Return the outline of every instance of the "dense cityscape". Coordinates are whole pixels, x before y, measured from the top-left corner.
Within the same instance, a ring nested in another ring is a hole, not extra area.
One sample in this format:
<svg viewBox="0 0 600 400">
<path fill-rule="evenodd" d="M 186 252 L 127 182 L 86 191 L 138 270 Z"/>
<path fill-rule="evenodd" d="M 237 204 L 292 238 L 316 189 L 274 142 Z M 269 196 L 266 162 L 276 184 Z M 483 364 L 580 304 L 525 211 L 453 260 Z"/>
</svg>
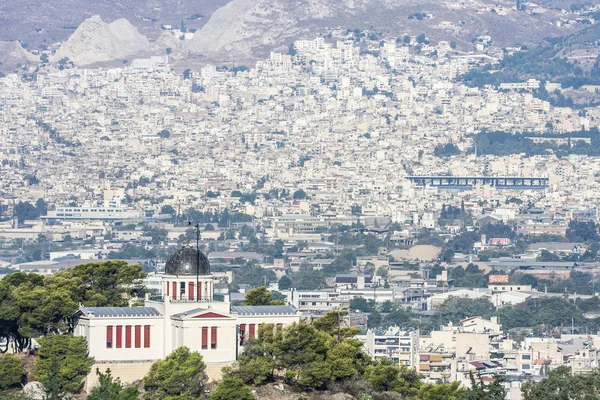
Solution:
<svg viewBox="0 0 600 400">
<path fill-rule="evenodd" d="M 183 68 L 170 53 L 122 61 L 122 65 L 93 68 L 78 65 L 65 57 L 53 64 L 44 53 L 39 67 L 5 73 L 0 84 L 0 399 L 274 399 L 506 399 L 517 400 L 599 398 L 600 304 L 595 279 L 599 274 L 600 108 L 594 99 L 600 89 L 600 57 L 596 47 L 591 74 L 569 88 L 563 78 L 532 77 L 497 83 L 485 82 L 528 54 L 527 46 L 497 48 L 490 37 L 480 34 L 473 39 L 474 51 L 462 51 L 454 40 L 433 42 L 424 34 L 389 37 L 371 30 L 333 29 L 326 35 L 295 40 L 286 52 L 276 51 L 252 64 L 206 64 L 197 69 Z M 597 23 L 577 8 L 556 24 Z M 174 37 L 189 38 L 182 21 L 181 28 L 164 28 Z M 519 1 L 514 9 L 494 8 L 494 13 L 519 12 Z"/>
</svg>

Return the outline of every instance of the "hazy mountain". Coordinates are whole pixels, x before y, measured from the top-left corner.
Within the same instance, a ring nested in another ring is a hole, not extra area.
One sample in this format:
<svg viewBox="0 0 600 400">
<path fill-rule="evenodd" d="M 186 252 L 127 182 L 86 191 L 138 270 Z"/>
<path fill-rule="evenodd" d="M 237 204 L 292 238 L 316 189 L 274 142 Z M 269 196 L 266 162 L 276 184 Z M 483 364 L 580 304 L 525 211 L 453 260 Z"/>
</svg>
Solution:
<svg viewBox="0 0 600 400">
<path fill-rule="evenodd" d="M 17 65 L 25 61 L 36 61 L 39 59 L 32 55 L 25 50 L 19 42 L 15 41 L 12 42 L 0 41 L 0 62 L 4 67 L 13 68 Z"/>
<path fill-rule="evenodd" d="M 568 8 L 575 0 L 542 0 L 535 2 L 544 8 L 519 12 L 510 11 L 517 0 L 472 0 L 465 2 L 430 0 L 196 0 L 192 1 L 170 0 L 136 1 L 100 0 L 13 0 L 0 3 L 0 40 L 20 40 L 29 51 L 44 49 L 54 43 L 66 41 L 53 59 L 68 57 L 81 65 L 102 61 L 119 60 L 147 50 L 146 54 L 163 54 L 168 47 L 174 58 L 200 57 L 214 61 L 234 61 L 251 59 L 263 56 L 273 49 L 285 49 L 296 38 L 313 38 L 336 29 L 371 29 L 375 34 L 387 37 L 424 34 L 432 40 L 454 40 L 461 49 L 474 50 L 473 39 L 479 35 L 491 35 L 495 46 L 502 47 L 518 44 L 537 44 L 545 37 L 568 35 L 582 27 L 558 28 L 556 22 L 563 17 L 560 8 Z M 192 40 L 182 40 L 160 28 L 164 25 L 179 27 L 182 20 L 188 30 L 198 30 Z"/>
<path fill-rule="evenodd" d="M 544 13 L 510 12 L 513 1 L 505 1 L 501 4 L 484 0 L 462 3 L 448 1 L 418 0 L 234 0 L 216 11 L 209 20 L 184 47 L 186 53 L 203 55 L 213 58 L 234 60 L 238 57 L 263 55 L 273 48 L 281 48 L 299 37 L 312 38 L 335 27 L 342 29 L 371 29 L 383 36 L 418 35 L 422 33 L 434 40 L 453 40 L 471 47 L 470 43 L 477 35 L 490 35 L 496 44 L 501 46 L 540 42 L 544 37 L 565 33 L 551 23 L 561 14 L 556 10 L 547 9 Z M 503 7 L 508 10 L 504 16 L 500 14 L 492 7 Z M 413 16 L 419 14 L 419 19 Z"/>
<path fill-rule="evenodd" d="M 149 42 L 147 38 L 139 33 L 137 29 L 126 19 L 119 19 L 109 24 L 105 22 L 97 15 L 84 21 L 70 37 L 57 51 L 53 60 L 57 61 L 65 57 L 70 59 L 77 65 L 87 65 L 95 63 L 127 58 L 141 52 L 149 49 Z"/>
</svg>

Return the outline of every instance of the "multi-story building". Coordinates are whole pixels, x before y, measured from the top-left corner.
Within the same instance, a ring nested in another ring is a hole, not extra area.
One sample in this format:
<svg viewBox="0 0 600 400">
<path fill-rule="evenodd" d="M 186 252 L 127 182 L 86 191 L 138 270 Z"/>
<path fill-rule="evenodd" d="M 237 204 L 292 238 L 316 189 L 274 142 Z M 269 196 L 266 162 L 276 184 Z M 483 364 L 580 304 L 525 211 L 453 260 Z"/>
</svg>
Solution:
<svg viewBox="0 0 600 400">
<path fill-rule="evenodd" d="M 383 358 L 389 358 L 396 364 L 403 365 L 412 368 L 417 368 L 419 359 L 419 330 L 403 330 L 397 327 L 390 327 L 386 329 L 367 330 L 365 340 L 365 348 L 368 354 L 372 356 L 375 360 Z"/>
</svg>

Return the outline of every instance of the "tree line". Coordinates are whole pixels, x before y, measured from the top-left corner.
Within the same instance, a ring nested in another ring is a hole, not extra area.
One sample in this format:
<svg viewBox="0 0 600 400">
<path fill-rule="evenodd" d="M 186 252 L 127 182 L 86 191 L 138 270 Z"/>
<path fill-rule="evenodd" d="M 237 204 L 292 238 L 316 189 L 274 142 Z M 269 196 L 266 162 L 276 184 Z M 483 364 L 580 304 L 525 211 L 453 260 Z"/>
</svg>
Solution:
<svg viewBox="0 0 600 400">
<path fill-rule="evenodd" d="M 0 282 L 0 338 L 5 343 L 4 348 L 0 348 L 0 352 L 5 353 L 11 344 L 16 352 L 29 348 L 32 339 L 45 335 L 73 332 L 75 321 L 73 317 L 80 304 L 99 307 L 106 306 L 126 306 L 130 298 L 143 297 L 145 290 L 141 281 L 146 275 L 138 265 L 130 265 L 122 261 L 106 261 L 82 264 L 46 277 L 33 273 L 15 273 L 5 276 Z"/>
</svg>

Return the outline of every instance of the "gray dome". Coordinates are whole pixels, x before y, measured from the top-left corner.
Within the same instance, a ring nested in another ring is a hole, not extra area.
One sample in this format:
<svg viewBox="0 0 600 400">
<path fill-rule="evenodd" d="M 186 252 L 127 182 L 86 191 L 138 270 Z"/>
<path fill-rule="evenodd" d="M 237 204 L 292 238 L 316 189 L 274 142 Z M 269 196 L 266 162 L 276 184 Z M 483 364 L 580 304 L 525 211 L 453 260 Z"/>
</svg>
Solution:
<svg viewBox="0 0 600 400">
<path fill-rule="evenodd" d="M 210 265 L 206 256 L 201 251 L 199 254 L 199 269 L 197 264 L 198 256 L 196 249 L 186 246 L 179 249 L 168 258 L 165 267 L 165 275 L 196 275 L 198 269 L 198 275 L 206 275 L 210 274 Z"/>
</svg>

